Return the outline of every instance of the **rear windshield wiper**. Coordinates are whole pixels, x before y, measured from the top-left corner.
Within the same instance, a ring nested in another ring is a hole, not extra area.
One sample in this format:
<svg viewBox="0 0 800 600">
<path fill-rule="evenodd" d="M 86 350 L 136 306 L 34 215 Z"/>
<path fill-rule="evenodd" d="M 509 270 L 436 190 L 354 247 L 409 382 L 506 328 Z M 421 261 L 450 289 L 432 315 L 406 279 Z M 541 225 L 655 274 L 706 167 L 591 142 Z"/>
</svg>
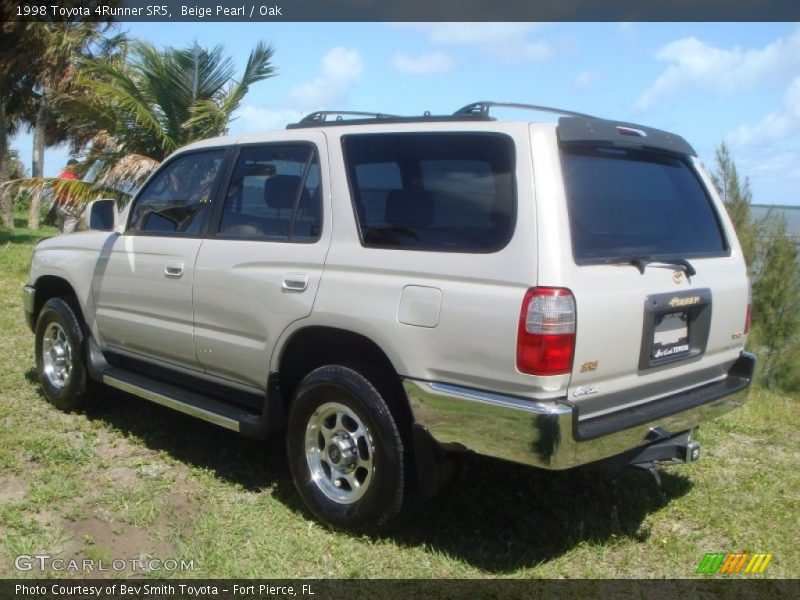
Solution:
<svg viewBox="0 0 800 600">
<path fill-rule="evenodd" d="M 634 266 L 643 274 L 646 266 L 651 263 L 657 263 L 674 265 L 682 268 L 688 278 L 697 274 L 695 269 L 688 260 L 679 258 L 663 258 L 663 259 L 644 256 L 635 256 L 630 260 L 630 264 Z"/>
<path fill-rule="evenodd" d="M 610 264 L 614 263 L 619 264 L 629 264 L 637 268 L 641 274 L 644 274 L 645 267 L 649 264 L 656 263 L 678 266 L 683 270 L 687 277 L 691 277 L 696 274 L 696 270 L 688 260 L 679 258 L 657 258 L 646 256 L 637 256 L 629 258 L 617 258 L 606 261 Z"/>
</svg>

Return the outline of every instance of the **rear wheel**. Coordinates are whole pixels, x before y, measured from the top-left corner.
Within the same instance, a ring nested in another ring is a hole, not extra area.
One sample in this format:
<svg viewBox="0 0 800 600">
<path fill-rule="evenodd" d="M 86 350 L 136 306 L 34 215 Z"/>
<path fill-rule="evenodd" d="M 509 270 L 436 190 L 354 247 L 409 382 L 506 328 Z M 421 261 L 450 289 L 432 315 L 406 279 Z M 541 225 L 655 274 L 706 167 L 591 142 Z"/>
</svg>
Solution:
<svg viewBox="0 0 800 600">
<path fill-rule="evenodd" d="M 389 526 L 400 514 L 406 492 L 404 465 L 406 451 L 397 425 L 388 405 L 374 383 L 352 368 L 340 365 L 329 365 L 318 368 L 305 377 L 298 387 L 289 410 L 287 434 L 287 448 L 293 480 L 300 496 L 318 519 L 335 527 L 355 531 L 375 531 Z"/>
<path fill-rule="evenodd" d="M 52 298 L 45 303 L 38 317 L 35 335 L 35 352 L 38 376 L 43 391 L 48 400 L 62 410 L 70 411 L 82 408 L 92 400 L 93 383 L 89 377 L 85 360 L 84 335 L 78 318 L 70 305 L 61 298 Z"/>
</svg>

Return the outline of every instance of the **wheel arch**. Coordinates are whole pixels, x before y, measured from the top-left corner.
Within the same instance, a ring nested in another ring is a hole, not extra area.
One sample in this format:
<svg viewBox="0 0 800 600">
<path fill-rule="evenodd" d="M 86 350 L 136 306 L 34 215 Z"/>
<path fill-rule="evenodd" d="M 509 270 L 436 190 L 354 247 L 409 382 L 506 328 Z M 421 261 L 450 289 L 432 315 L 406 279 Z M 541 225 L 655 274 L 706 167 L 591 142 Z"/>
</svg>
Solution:
<svg viewBox="0 0 800 600">
<path fill-rule="evenodd" d="M 85 325 L 86 321 L 80 301 L 73 285 L 66 278 L 56 275 L 43 275 L 36 279 L 35 285 L 33 321 L 35 323 L 45 303 L 52 298 L 61 297 L 65 299 L 70 305 Z"/>
<path fill-rule="evenodd" d="M 273 358 L 273 371 L 277 371 L 281 393 L 287 406 L 302 378 L 318 367 L 329 364 L 363 365 L 369 372 L 370 366 L 386 376 L 382 382 L 372 382 L 382 387 L 393 410 L 397 412 L 397 416 L 409 423 L 413 422 L 409 403 L 402 385 L 401 374 L 385 350 L 369 336 L 348 329 L 314 324 L 301 327 L 288 334 Z"/>
</svg>

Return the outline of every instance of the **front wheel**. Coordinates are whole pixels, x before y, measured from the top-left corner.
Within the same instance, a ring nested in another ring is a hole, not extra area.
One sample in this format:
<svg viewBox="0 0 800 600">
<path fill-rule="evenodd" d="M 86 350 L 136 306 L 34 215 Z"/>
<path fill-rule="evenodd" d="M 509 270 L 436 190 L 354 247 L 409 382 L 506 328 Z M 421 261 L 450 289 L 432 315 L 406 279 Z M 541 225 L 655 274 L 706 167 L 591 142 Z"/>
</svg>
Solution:
<svg viewBox="0 0 800 600">
<path fill-rule="evenodd" d="M 360 532 L 380 530 L 390 525 L 399 515 L 406 493 L 404 475 L 405 450 L 398 427 L 386 402 L 374 384 L 355 369 L 339 365 L 329 365 L 318 368 L 305 377 L 298 387 L 289 410 L 287 434 L 287 449 L 293 481 L 302 499 L 318 519 L 337 528 Z"/>
<path fill-rule="evenodd" d="M 35 331 L 35 352 L 38 376 L 43 391 L 48 400 L 62 410 L 70 411 L 82 408 L 92 400 L 93 383 L 89 377 L 85 361 L 84 336 L 80 323 L 71 306 L 61 298 L 52 298 L 45 303 L 40 312 Z"/>
</svg>

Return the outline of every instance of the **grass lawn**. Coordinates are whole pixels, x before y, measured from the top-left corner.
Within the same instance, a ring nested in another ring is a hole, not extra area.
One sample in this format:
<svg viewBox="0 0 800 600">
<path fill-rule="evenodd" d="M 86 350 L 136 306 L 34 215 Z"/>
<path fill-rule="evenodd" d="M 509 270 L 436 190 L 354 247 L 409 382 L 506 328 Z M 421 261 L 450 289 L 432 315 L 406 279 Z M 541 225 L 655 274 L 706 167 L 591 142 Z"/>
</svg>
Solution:
<svg viewBox="0 0 800 600">
<path fill-rule="evenodd" d="M 429 509 L 403 531 L 385 538 L 359 537 L 329 531 L 312 520 L 292 488 L 281 436 L 260 443 L 125 394 L 107 390 L 100 405 L 86 413 L 64 415 L 44 400 L 36 384 L 32 336 L 24 323 L 20 294 L 33 244 L 53 229 L 37 233 L 0 231 L 0 578 L 27 576 L 14 570 L 14 557 L 21 554 L 49 554 L 66 558 L 131 559 L 143 556 L 194 560 L 193 577 L 323 577 L 440 578 L 533 577 L 603 578 L 698 577 L 694 572 L 706 552 L 768 552 L 775 555 L 762 577 L 800 577 L 798 544 L 800 491 L 800 398 L 781 396 L 756 388 L 745 408 L 701 429 L 703 459 L 696 464 L 666 469 L 660 489 L 645 471 L 582 469 L 553 474 L 488 459 L 470 458 L 464 478 L 449 497 Z"/>
</svg>

